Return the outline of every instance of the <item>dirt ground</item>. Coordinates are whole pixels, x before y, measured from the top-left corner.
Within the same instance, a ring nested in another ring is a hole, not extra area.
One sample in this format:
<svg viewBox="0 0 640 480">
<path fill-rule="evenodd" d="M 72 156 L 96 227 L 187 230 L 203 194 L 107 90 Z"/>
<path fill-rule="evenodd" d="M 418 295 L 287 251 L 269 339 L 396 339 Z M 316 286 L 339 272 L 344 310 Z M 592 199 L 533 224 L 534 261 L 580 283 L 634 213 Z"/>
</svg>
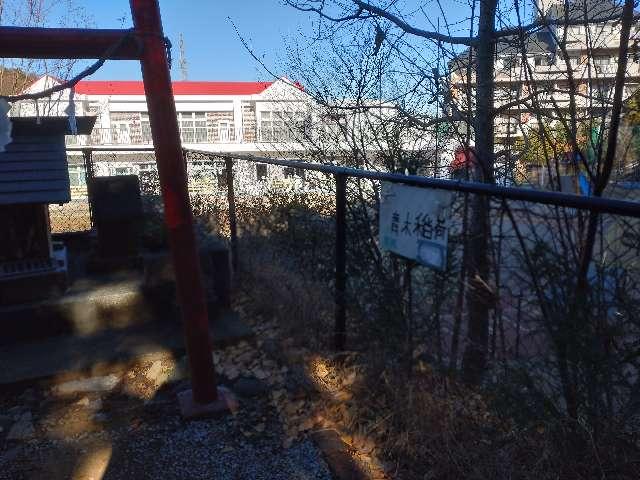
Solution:
<svg viewBox="0 0 640 480">
<path fill-rule="evenodd" d="M 186 359 L 165 354 L 144 356 L 127 365 L 103 366 L 82 374 L 70 374 L 40 382 L 4 388 L 0 394 L 0 479 L 143 479 L 147 478 L 258 479 L 331 479 L 328 468 L 314 444 L 307 437 L 307 432 L 318 426 L 312 416 L 311 388 L 288 366 L 265 353 L 262 339 L 252 343 L 244 342 L 213 354 L 219 375 L 219 382 L 234 391 L 239 401 L 238 408 L 223 417 L 186 422 L 179 414 L 176 393 L 189 387 L 185 369 Z M 257 339 L 271 325 L 258 325 Z"/>
</svg>

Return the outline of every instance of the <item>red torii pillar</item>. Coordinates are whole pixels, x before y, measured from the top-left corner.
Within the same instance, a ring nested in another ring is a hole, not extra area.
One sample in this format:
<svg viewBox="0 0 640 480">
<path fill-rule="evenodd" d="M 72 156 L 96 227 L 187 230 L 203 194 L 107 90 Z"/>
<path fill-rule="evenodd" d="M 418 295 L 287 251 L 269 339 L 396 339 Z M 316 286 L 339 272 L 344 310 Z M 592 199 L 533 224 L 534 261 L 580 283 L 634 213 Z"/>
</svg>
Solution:
<svg viewBox="0 0 640 480">
<path fill-rule="evenodd" d="M 140 59 L 165 213 L 165 219 L 174 267 L 178 299 L 182 311 L 185 341 L 190 365 L 192 389 L 179 395 L 183 415 L 189 417 L 227 409 L 231 400 L 226 390 L 217 390 L 212 357 L 207 308 L 201 275 L 197 245 L 193 227 L 193 217 L 188 194 L 187 174 L 182 152 L 158 0 L 130 0 L 134 29 L 132 33 L 127 30 L 0 27 L 0 57 L 9 58 L 101 58 L 110 47 L 121 41 L 121 46 L 110 55 L 111 59 Z M 129 38 L 122 42 L 127 33 Z"/>
</svg>

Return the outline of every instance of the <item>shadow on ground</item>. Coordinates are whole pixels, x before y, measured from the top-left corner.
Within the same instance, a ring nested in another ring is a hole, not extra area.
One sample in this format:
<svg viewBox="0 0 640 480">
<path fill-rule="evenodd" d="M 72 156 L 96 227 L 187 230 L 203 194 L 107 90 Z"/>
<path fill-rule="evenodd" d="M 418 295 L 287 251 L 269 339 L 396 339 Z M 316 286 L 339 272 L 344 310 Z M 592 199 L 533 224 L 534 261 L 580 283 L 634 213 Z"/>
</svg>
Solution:
<svg viewBox="0 0 640 480">
<path fill-rule="evenodd" d="M 4 391 L 0 400 L 2 408 L 1 427 L 0 479 L 138 479 L 153 478 L 174 479 L 193 478 L 226 479 L 330 479 L 328 470 L 312 443 L 304 438 L 284 447 L 286 434 L 277 410 L 273 407 L 267 383 L 244 381 L 239 411 L 218 418 L 186 422 L 179 415 L 175 393 L 188 387 L 184 372 L 184 360 L 167 353 L 144 356 L 125 366 L 102 366 L 101 370 L 74 377 L 62 376 L 51 381 L 18 385 Z M 218 362 L 224 362 L 227 355 L 237 355 L 238 347 L 233 347 L 219 353 Z M 254 346 L 244 342 L 243 354 L 257 355 Z M 239 383 L 223 377 L 220 382 L 232 386 Z"/>
</svg>

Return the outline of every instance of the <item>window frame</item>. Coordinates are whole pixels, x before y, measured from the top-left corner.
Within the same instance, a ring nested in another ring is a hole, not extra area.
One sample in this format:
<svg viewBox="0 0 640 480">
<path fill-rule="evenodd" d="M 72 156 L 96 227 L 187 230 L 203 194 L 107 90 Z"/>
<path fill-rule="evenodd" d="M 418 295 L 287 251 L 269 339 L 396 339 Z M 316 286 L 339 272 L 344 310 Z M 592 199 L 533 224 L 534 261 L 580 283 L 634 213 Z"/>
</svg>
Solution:
<svg viewBox="0 0 640 480">
<path fill-rule="evenodd" d="M 192 111 L 188 112 L 177 112 L 177 117 L 181 140 L 184 143 L 207 143 L 208 139 L 207 130 L 207 117 L 206 112 L 196 112 Z"/>
<path fill-rule="evenodd" d="M 280 143 L 293 142 L 297 140 L 299 135 L 310 129 L 310 117 L 309 112 L 302 110 L 269 110 L 265 109 L 259 111 L 257 122 L 258 126 L 258 137 L 260 142 Z"/>
<path fill-rule="evenodd" d="M 69 177 L 70 187 L 82 188 L 86 187 L 86 173 L 85 169 L 83 165 L 69 165 L 68 171 Z M 74 178 L 78 179 L 74 182 Z"/>
<path fill-rule="evenodd" d="M 231 121 L 226 119 L 222 119 L 217 122 L 218 142 L 227 143 L 231 141 Z M 226 136 L 223 137 L 222 131 L 226 131 Z"/>
<path fill-rule="evenodd" d="M 259 182 L 264 182 L 267 180 L 268 176 L 268 168 L 267 164 L 262 164 L 258 163 L 254 166 L 256 166 L 256 180 Z"/>
</svg>

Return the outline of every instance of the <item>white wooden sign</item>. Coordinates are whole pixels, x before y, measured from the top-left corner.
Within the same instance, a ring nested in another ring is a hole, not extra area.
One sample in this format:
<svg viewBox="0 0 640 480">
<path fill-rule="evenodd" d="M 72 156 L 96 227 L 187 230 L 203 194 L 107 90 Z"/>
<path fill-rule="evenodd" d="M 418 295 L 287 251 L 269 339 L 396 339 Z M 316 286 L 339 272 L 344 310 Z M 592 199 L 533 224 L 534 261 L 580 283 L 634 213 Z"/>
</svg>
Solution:
<svg viewBox="0 0 640 480">
<path fill-rule="evenodd" d="M 450 222 L 450 211 L 453 198 L 452 193 L 447 191 L 412 187 L 394 183 L 383 182 L 382 186 L 379 219 L 379 239 L 381 248 L 442 271 L 446 267 L 448 233 Z"/>
</svg>

